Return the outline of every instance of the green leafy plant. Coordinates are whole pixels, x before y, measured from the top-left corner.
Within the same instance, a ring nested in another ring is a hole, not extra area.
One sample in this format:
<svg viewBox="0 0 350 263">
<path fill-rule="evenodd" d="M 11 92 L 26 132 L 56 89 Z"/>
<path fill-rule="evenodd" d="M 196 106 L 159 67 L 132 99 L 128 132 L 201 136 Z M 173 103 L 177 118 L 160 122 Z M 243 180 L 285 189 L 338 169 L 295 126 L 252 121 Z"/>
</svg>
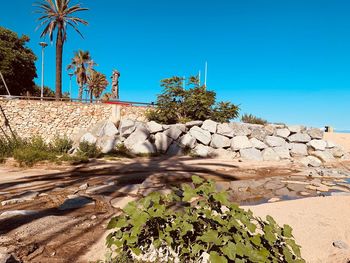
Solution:
<svg viewBox="0 0 350 263">
<path fill-rule="evenodd" d="M 163 90 L 162 94 L 158 95 L 157 100 L 156 107 L 148 110 L 146 113 L 146 117 L 150 120 L 165 124 L 172 124 L 181 122 L 185 122 L 193 120 L 202 120 L 211 119 L 226 122 L 238 116 L 239 107 L 229 102 L 222 102 L 216 103 L 216 92 L 207 89 L 207 87 L 200 85 L 199 78 L 193 76 L 187 79 L 175 76 L 174 77 L 161 80 L 161 86 Z M 187 87 L 183 87 L 185 82 Z"/>
<path fill-rule="evenodd" d="M 101 151 L 100 150 L 96 145 L 97 144 L 93 144 L 86 141 L 82 141 L 84 142 L 80 142 L 79 145 L 78 154 L 86 156 L 89 158 L 96 158 L 100 156 L 101 155 Z"/>
<path fill-rule="evenodd" d="M 176 258 L 181 262 L 198 262 L 208 257 L 211 263 L 241 262 L 306 262 L 301 258 L 300 249 L 293 238 L 291 226 L 285 225 L 281 228 L 271 216 L 267 216 L 265 221 L 258 217 L 254 217 L 252 212 L 243 210 L 235 204 L 228 202 L 228 192 L 217 192 L 214 182 L 206 181 L 199 177 L 192 176 L 193 186 L 186 184 L 181 185 L 181 188 L 174 188 L 171 194 L 165 195 L 155 192 L 138 201 L 130 202 L 123 210 L 122 214 L 112 219 L 107 228 L 116 230 L 108 236 L 106 242 L 107 246 L 117 255 L 123 254 L 126 258 L 141 260 L 145 262 L 161 262 L 173 262 Z"/>
<path fill-rule="evenodd" d="M 265 120 L 261 118 L 255 116 L 251 114 L 244 114 L 243 116 L 242 114 L 241 121 L 245 123 L 255 124 L 266 125 L 268 123 L 267 120 Z"/>
<path fill-rule="evenodd" d="M 68 152 L 73 146 L 73 141 L 66 136 L 65 136 L 62 138 L 56 136 L 51 143 L 51 146 L 52 150 L 58 153 L 63 154 Z"/>
<path fill-rule="evenodd" d="M 17 160 L 21 166 L 25 165 L 26 166 L 31 166 L 38 162 L 49 160 L 47 161 L 52 161 L 56 160 L 56 155 L 52 152 L 34 148 L 32 147 L 23 147 L 25 148 L 21 148 L 15 149 L 13 156 L 15 160 Z"/>
</svg>

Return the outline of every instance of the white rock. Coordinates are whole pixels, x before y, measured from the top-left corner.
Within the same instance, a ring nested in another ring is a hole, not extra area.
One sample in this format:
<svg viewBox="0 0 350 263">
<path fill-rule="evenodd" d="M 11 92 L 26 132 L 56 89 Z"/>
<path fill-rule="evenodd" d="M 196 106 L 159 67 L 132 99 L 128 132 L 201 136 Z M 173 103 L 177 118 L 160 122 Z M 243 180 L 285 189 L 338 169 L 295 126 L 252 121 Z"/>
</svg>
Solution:
<svg viewBox="0 0 350 263">
<path fill-rule="evenodd" d="M 184 135 L 178 140 L 178 143 L 183 147 L 188 147 L 192 149 L 195 147 L 196 143 L 196 139 L 188 133 Z"/>
<path fill-rule="evenodd" d="M 286 138 L 290 135 L 290 131 L 286 128 L 281 128 L 283 129 L 276 129 L 276 136 L 284 138 Z"/>
<path fill-rule="evenodd" d="M 135 121 L 130 119 L 122 119 L 119 126 L 119 130 L 121 135 L 124 136 L 124 137 L 129 135 L 134 132 L 136 128 L 135 123 Z"/>
<path fill-rule="evenodd" d="M 350 153 L 348 153 L 344 154 L 341 158 L 341 160 L 347 161 L 350 160 Z"/>
<path fill-rule="evenodd" d="M 211 147 L 202 145 L 200 144 L 199 144 L 194 148 L 193 152 L 196 156 L 203 157 L 208 157 L 209 155 L 209 151 L 210 153 L 213 149 Z"/>
<path fill-rule="evenodd" d="M 273 130 L 272 133 L 268 132 L 264 127 L 256 127 L 258 128 L 253 128 L 251 133 L 251 137 L 254 138 L 258 139 L 256 140 L 264 141 L 266 137 L 266 136 L 271 135 L 273 134 Z"/>
<path fill-rule="evenodd" d="M 211 141 L 211 142 L 210 146 L 217 149 L 219 148 L 223 148 L 230 147 L 231 143 L 231 140 L 228 138 L 222 135 L 217 134 L 213 134 Z"/>
<path fill-rule="evenodd" d="M 302 158 L 300 161 L 303 165 L 307 167 L 307 166 L 314 167 L 320 167 L 322 165 L 322 161 L 316 157 L 314 156 L 309 156 Z"/>
<path fill-rule="evenodd" d="M 130 150 L 134 148 L 136 144 L 141 144 L 147 140 L 150 135 L 150 133 L 147 128 L 143 126 L 139 126 L 124 142 L 124 145 Z"/>
<path fill-rule="evenodd" d="M 173 142 L 170 146 L 166 154 L 170 156 L 179 156 L 184 155 L 184 153 L 182 147 L 180 147 L 180 145 L 175 142 Z"/>
<path fill-rule="evenodd" d="M 298 143 L 291 143 L 290 146 L 290 153 L 292 157 L 299 156 L 307 156 L 308 154 L 307 148 L 306 144 Z"/>
<path fill-rule="evenodd" d="M 233 134 L 236 136 L 248 136 L 253 132 L 249 129 L 248 125 L 243 124 L 245 123 L 231 123 L 228 125 L 230 125 L 233 131 Z"/>
<path fill-rule="evenodd" d="M 235 136 L 231 141 L 231 148 L 233 151 L 237 151 L 242 149 L 251 148 L 253 147 L 251 142 L 249 140 L 247 136 Z"/>
<path fill-rule="evenodd" d="M 260 151 L 254 148 L 245 148 L 247 149 L 242 149 L 240 150 L 240 154 L 241 158 L 245 160 L 262 161 L 263 159 L 262 155 Z"/>
<path fill-rule="evenodd" d="M 291 125 L 287 126 L 288 130 L 292 133 L 299 133 L 303 130 L 303 126 L 299 125 Z"/>
<path fill-rule="evenodd" d="M 139 142 L 133 145 L 129 148 L 130 152 L 136 154 L 153 154 L 157 152 L 155 145 L 148 141 L 143 141 L 145 142 Z"/>
<path fill-rule="evenodd" d="M 323 140 L 314 139 L 312 140 L 306 145 L 310 146 L 315 150 L 320 150 L 322 151 L 326 149 L 327 143 L 327 142 Z"/>
<path fill-rule="evenodd" d="M 163 133 L 165 134 L 165 135 L 173 139 L 173 140 L 177 140 L 182 133 L 182 126 L 179 126 L 173 125 Z"/>
<path fill-rule="evenodd" d="M 282 159 L 290 159 L 291 155 L 290 157 L 290 152 L 288 147 L 284 146 L 279 146 L 281 147 L 275 147 L 273 148 L 276 154 Z"/>
<path fill-rule="evenodd" d="M 286 143 L 285 139 L 284 139 L 280 137 L 272 136 L 268 136 L 265 138 L 265 142 L 268 146 L 272 147 L 285 146 L 286 144 Z"/>
<path fill-rule="evenodd" d="M 99 142 L 99 146 L 101 150 L 102 153 L 106 154 L 112 152 L 115 148 L 116 141 L 115 137 L 106 137 L 100 140 L 102 141 Z"/>
<path fill-rule="evenodd" d="M 311 141 L 311 137 L 307 134 L 303 133 L 298 133 L 294 134 L 288 137 L 288 140 L 291 142 L 295 142 L 295 143 L 299 142 L 302 143 L 307 143 Z"/>
<path fill-rule="evenodd" d="M 323 151 L 316 151 L 311 153 L 311 155 L 315 156 L 320 159 L 324 162 L 330 162 L 335 161 L 335 159 L 331 151 L 327 150 Z"/>
<path fill-rule="evenodd" d="M 202 129 L 196 126 L 195 126 L 191 128 L 189 132 L 191 136 L 192 136 L 197 140 L 202 143 L 202 144 L 207 145 L 210 143 L 211 139 L 211 135 L 209 131 L 205 130 Z"/>
<path fill-rule="evenodd" d="M 339 146 L 332 148 L 331 151 L 334 157 L 339 158 L 340 158 L 346 154 L 346 153 L 343 147 L 340 147 Z"/>
<path fill-rule="evenodd" d="M 90 144 L 95 144 L 97 142 L 97 138 L 92 134 L 90 133 L 86 133 L 81 137 L 80 142 L 86 142 Z"/>
<path fill-rule="evenodd" d="M 218 124 L 217 131 L 218 134 L 226 136 L 232 138 L 234 135 L 233 130 L 229 124 L 228 123 L 224 123 L 222 124 Z"/>
<path fill-rule="evenodd" d="M 262 151 L 263 160 L 266 161 L 279 161 L 280 159 L 280 158 L 276 152 L 271 148 L 267 148 Z"/>
<path fill-rule="evenodd" d="M 185 123 L 186 127 L 190 128 L 194 126 L 201 126 L 203 123 L 203 121 L 189 121 L 191 122 L 187 122 L 186 125 Z"/>
<path fill-rule="evenodd" d="M 257 149 L 261 149 L 260 150 L 268 148 L 268 146 L 263 142 L 255 138 L 251 138 L 250 141 L 253 147 Z"/>
<path fill-rule="evenodd" d="M 173 141 L 173 139 L 169 137 L 164 133 L 157 133 L 155 136 L 155 146 L 157 150 L 157 152 L 161 153 L 165 153 L 168 149 L 170 145 Z"/>
<path fill-rule="evenodd" d="M 218 123 L 211 120 L 205 120 L 202 125 L 201 128 L 208 131 L 212 133 L 216 133 Z"/>
<path fill-rule="evenodd" d="M 323 139 L 324 133 L 321 129 L 313 128 L 309 129 L 307 132 L 310 136 L 313 139 Z"/>
<path fill-rule="evenodd" d="M 149 121 L 151 122 L 147 122 L 146 125 L 146 126 L 150 133 L 157 133 L 163 131 L 163 126 L 161 124 L 157 123 L 154 121 Z"/>
<path fill-rule="evenodd" d="M 125 208 L 127 204 L 133 201 L 135 201 L 138 199 L 135 197 L 127 196 L 125 197 L 117 197 L 111 200 L 110 203 L 114 208 L 117 208 L 121 209 Z"/>
<path fill-rule="evenodd" d="M 217 159 L 228 160 L 233 160 L 236 156 L 237 154 L 234 152 L 228 150 L 222 149 L 214 149 L 209 152 L 209 157 Z"/>
<path fill-rule="evenodd" d="M 326 141 L 327 143 L 326 149 L 327 148 L 332 148 L 336 147 L 336 144 L 334 142 L 330 141 Z"/>
<path fill-rule="evenodd" d="M 103 132 L 104 134 L 104 136 L 112 136 L 110 137 L 117 135 L 119 132 L 115 125 L 112 121 L 107 121 L 105 124 Z"/>
</svg>

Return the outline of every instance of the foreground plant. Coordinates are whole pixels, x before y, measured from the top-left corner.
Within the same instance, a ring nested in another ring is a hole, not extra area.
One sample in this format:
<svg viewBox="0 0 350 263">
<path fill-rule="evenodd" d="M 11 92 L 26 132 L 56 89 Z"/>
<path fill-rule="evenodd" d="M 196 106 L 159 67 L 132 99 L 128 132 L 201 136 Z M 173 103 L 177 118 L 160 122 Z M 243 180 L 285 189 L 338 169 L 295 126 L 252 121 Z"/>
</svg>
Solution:
<svg viewBox="0 0 350 263">
<path fill-rule="evenodd" d="M 107 237 L 106 243 L 116 257 L 110 262 L 118 262 L 121 254 L 126 262 L 136 262 L 132 260 L 140 260 L 144 262 L 237 262 L 305 262 L 301 257 L 300 250 L 293 237 L 291 227 L 287 225 L 281 227 L 268 215 L 265 221 L 258 217 L 254 217 L 251 211 L 245 211 L 227 200 L 229 195 L 225 192 L 217 192 L 214 182 L 206 181 L 196 176 L 192 176 L 194 188 L 187 184 L 183 184 L 180 188 L 174 188 L 170 194 L 165 195 L 155 192 L 144 198 L 130 203 L 123 209 L 124 213 L 112 219 L 107 228 L 116 230 Z"/>
</svg>

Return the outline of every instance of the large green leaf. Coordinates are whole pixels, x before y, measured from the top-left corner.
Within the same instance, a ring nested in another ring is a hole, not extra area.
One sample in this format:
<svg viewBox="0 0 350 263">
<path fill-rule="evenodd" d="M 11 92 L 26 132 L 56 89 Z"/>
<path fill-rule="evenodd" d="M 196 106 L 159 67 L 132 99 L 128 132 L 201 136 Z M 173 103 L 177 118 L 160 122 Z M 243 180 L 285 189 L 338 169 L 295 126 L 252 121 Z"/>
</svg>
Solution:
<svg viewBox="0 0 350 263">
<path fill-rule="evenodd" d="M 217 253 L 218 252 L 213 251 L 211 252 L 210 253 L 210 262 L 213 263 L 226 263 L 228 262 L 225 256 L 222 256 Z"/>
<path fill-rule="evenodd" d="M 236 256 L 236 245 L 234 243 L 230 242 L 228 242 L 228 244 L 224 246 L 221 248 L 220 248 L 223 254 L 229 258 L 231 260 L 235 260 Z"/>
</svg>

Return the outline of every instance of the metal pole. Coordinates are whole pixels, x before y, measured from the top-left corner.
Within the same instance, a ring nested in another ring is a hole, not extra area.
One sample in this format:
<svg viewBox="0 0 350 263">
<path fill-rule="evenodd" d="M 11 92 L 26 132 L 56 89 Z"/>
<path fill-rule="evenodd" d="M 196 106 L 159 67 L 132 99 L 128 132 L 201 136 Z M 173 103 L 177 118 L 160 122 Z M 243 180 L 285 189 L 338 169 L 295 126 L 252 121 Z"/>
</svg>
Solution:
<svg viewBox="0 0 350 263">
<path fill-rule="evenodd" d="M 199 71 L 198 78 L 198 84 L 200 87 L 201 83 L 201 71 Z"/>
<path fill-rule="evenodd" d="M 205 78 L 204 83 L 205 89 L 207 86 L 207 77 L 208 65 L 206 61 L 205 63 Z"/>
<path fill-rule="evenodd" d="M 47 45 L 48 44 L 44 42 L 40 42 L 39 44 L 42 48 L 42 72 L 41 87 L 41 100 L 43 100 L 44 90 L 44 50 Z"/>
<path fill-rule="evenodd" d="M 69 73 L 70 78 L 70 82 L 69 89 L 70 98 L 72 101 L 72 79 L 73 73 Z"/>
</svg>

